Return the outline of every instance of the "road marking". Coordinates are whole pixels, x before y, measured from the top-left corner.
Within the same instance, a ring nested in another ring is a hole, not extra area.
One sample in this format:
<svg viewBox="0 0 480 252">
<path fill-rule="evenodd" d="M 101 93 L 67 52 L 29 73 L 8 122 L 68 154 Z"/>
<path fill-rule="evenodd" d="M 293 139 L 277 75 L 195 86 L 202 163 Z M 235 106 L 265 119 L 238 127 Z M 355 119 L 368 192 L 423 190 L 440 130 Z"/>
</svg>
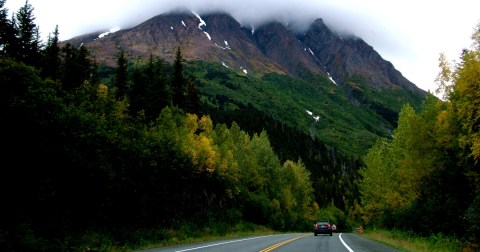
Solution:
<svg viewBox="0 0 480 252">
<path fill-rule="evenodd" d="M 341 237 L 342 233 L 339 235 L 340 240 L 347 249 L 348 250 L 350 251 L 348 252 L 354 252 L 343 240 Z"/>
<path fill-rule="evenodd" d="M 251 240 L 273 236 L 274 235 L 267 235 L 269 236 L 265 236 L 250 238 L 246 239 L 238 240 L 227 242 L 215 244 L 199 247 L 188 249 L 176 251 L 174 252 L 182 252 L 195 250 L 205 248 L 226 244 L 238 242 L 244 241 Z"/>
<path fill-rule="evenodd" d="M 268 252 L 287 243 L 291 242 L 298 239 L 308 236 L 312 235 L 310 234 L 308 235 L 306 235 L 298 237 L 293 238 L 280 243 L 274 245 L 263 250 L 259 251 L 260 252 Z"/>
</svg>

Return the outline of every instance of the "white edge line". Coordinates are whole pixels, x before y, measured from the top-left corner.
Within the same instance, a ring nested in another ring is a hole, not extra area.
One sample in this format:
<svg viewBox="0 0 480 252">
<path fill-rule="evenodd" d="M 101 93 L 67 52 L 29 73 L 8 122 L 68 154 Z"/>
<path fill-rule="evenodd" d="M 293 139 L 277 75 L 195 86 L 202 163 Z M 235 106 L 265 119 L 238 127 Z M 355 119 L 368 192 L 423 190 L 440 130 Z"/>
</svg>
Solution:
<svg viewBox="0 0 480 252">
<path fill-rule="evenodd" d="M 341 237 L 342 233 L 339 235 L 340 240 L 343 244 L 349 251 L 350 252 L 354 252 L 343 240 Z"/>
<path fill-rule="evenodd" d="M 269 236 L 264 236 L 252 238 L 245 239 L 232 241 L 228 242 L 221 243 L 215 244 L 199 247 L 183 250 L 176 251 L 174 252 L 179 252 L 190 251 L 204 248 L 216 246 L 226 244 L 238 242 L 250 240 L 262 238 L 269 237 L 273 235 L 267 235 Z"/>
</svg>

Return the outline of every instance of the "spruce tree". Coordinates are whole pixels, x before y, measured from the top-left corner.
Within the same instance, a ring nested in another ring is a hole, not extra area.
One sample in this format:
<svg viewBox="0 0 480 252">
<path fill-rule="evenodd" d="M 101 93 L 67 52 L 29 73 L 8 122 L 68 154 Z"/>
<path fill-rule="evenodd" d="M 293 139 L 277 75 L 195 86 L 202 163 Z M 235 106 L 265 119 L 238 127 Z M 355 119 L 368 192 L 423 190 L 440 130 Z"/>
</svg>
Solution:
<svg viewBox="0 0 480 252">
<path fill-rule="evenodd" d="M 90 78 L 91 71 L 90 70 L 92 63 L 90 59 L 90 54 L 87 49 L 87 48 L 82 45 L 78 50 L 77 48 L 77 56 L 76 60 L 80 77 L 81 77 L 82 82 L 86 80 L 89 80 Z"/>
<path fill-rule="evenodd" d="M 3 46 L 3 54 L 8 56 L 14 59 L 18 59 L 20 48 L 18 36 L 17 22 L 14 13 L 12 13 L 12 16 L 10 20 L 6 25 L 6 30 L 2 32 L 2 36 L 5 35 L 4 40 L 5 44 Z"/>
<path fill-rule="evenodd" d="M 16 15 L 17 24 L 16 28 L 18 32 L 18 50 L 17 60 L 21 61 L 28 65 L 39 66 L 40 53 L 41 43 L 39 35 L 39 30 L 38 26 L 34 22 L 35 18 L 33 14 L 34 9 L 31 4 L 29 4 L 27 0 L 24 6 L 19 9 Z"/>
<path fill-rule="evenodd" d="M 197 88 L 194 82 L 190 78 L 189 80 L 189 85 L 187 93 L 185 108 L 185 112 L 192 114 L 196 114 L 199 118 L 200 117 L 202 116 L 201 109 L 201 105 L 200 96 L 198 95 Z"/>
<path fill-rule="evenodd" d="M 151 77 L 148 82 L 149 100 L 149 107 L 150 111 L 147 115 L 147 119 L 154 120 L 157 118 L 163 108 L 167 106 L 171 105 L 171 100 L 170 95 L 167 89 L 166 82 L 166 75 L 165 68 L 161 59 L 156 60 L 155 64 L 153 64 L 153 57 L 151 56 L 151 63 L 147 69 L 148 69 L 147 73 L 151 74 Z"/>
<path fill-rule="evenodd" d="M 135 67 L 132 78 L 132 85 L 129 91 L 128 90 L 128 95 L 130 103 L 130 107 L 129 111 L 132 116 L 136 116 L 138 112 L 145 108 L 144 107 L 146 99 L 145 95 L 147 92 L 147 87 L 144 76 L 141 70 L 137 67 Z"/>
<path fill-rule="evenodd" d="M 62 86 L 65 91 L 69 91 L 73 89 L 78 85 L 78 76 L 76 76 L 76 64 L 75 60 L 76 56 L 76 51 L 74 47 L 68 42 L 61 50 L 62 54 L 61 75 Z"/>
<path fill-rule="evenodd" d="M 186 94 L 185 85 L 185 80 L 183 74 L 183 57 L 181 53 L 180 47 L 178 47 L 178 49 L 176 53 L 176 56 L 173 67 L 173 75 L 171 81 L 171 85 L 173 93 L 172 101 L 174 106 L 178 106 L 180 108 L 184 108 L 185 102 L 185 92 Z"/>
<path fill-rule="evenodd" d="M 90 80 L 91 68 L 91 61 L 87 49 L 82 46 L 80 49 L 76 49 L 73 45 L 68 42 L 61 50 L 62 56 L 62 60 L 60 70 L 60 77 L 64 91 L 70 91 L 79 87 L 83 84 L 85 80 Z"/>
<path fill-rule="evenodd" d="M 125 53 L 122 49 L 119 56 L 119 57 L 117 61 L 117 66 L 115 70 L 114 81 L 114 85 L 117 89 L 116 93 L 118 101 L 119 100 L 123 100 L 124 95 L 127 93 L 128 85 L 128 77 L 127 60 L 125 57 Z"/>
<path fill-rule="evenodd" d="M 8 39 L 7 38 L 9 35 L 9 28 L 11 24 L 9 20 L 7 18 L 8 13 L 8 9 L 4 8 L 4 3 L 5 5 L 6 0 L 0 0 L 0 51 L 3 55 L 4 53 L 5 47 L 7 43 Z"/>
<path fill-rule="evenodd" d="M 91 85 L 96 86 L 100 84 L 100 78 L 98 72 L 98 65 L 95 59 L 94 59 L 92 64 L 92 68 L 90 72 L 90 81 Z"/>
<path fill-rule="evenodd" d="M 42 70 L 42 77 L 45 78 L 49 77 L 53 80 L 57 80 L 59 78 L 60 62 L 61 64 L 60 57 L 60 53 L 59 40 L 58 36 L 59 34 L 58 29 L 58 25 L 57 25 L 53 34 L 53 36 L 49 35 L 46 47 L 43 52 L 43 58 L 44 58 Z"/>
<path fill-rule="evenodd" d="M 159 115 L 162 109 L 172 104 L 171 103 L 170 95 L 166 85 L 166 75 L 165 68 L 162 61 L 158 58 L 155 62 L 151 54 L 147 65 L 142 69 L 136 68 L 133 74 L 133 83 L 129 97 L 131 106 L 130 110 L 134 116 L 139 110 L 144 110 L 146 121 L 154 121 Z"/>
<path fill-rule="evenodd" d="M 0 55 L 8 55 L 9 57 L 16 58 L 17 46 L 17 31 L 15 28 L 15 16 L 13 13 L 11 21 L 7 17 L 8 13 L 8 9 L 4 7 L 6 0 L 0 0 Z"/>
<path fill-rule="evenodd" d="M 160 108 L 159 112 L 165 107 L 171 105 L 172 105 L 172 101 L 170 91 L 167 86 L 167 79 L 166 68 L 164 64 L 163 60 L 158 58 L 156 63 L 155 74 L 156 89 L 158 90 L 158 103 Z"/>
</svg>

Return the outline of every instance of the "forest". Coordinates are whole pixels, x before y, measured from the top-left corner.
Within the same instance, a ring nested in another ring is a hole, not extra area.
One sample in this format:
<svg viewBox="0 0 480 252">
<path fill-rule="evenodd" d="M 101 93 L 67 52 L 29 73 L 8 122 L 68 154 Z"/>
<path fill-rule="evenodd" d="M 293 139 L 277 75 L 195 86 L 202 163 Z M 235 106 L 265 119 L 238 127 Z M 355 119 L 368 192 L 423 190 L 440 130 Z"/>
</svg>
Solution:
<svg viewBox="0 0 480 252">
<path fill-rule="evenodd" d="M 239 223 L 262 225 L 281 231 L 309 231 L 314 220 L 322 214 L 319 204 L 346 229 L 360 216 L 345 216 L 344 212 L 359 206 L 356 172 L 362 162 L 355 158 L 343 156 L 302 132 L 254 110 L 220 111 L 201 100 L 194 81 L 185 74 L 181 48 L 177 49 L 176 59 L 172 66 L 152 56 L 145 65 L 137 66 L 130 72 L 124 52 L 120 53 L 111 83 L 104 85 L 99 75 L 99 65 L 84 47 L 76 48 L 69 44 L 59 47 L 58 26 L 45 44 L 40 41 L 32 7 L 28 2 L 9 20 L 2 0 L 0 4 L 2 27 L 0 69 L 0 120 L 3 166 L 1 170 L 1 195 L 4 206 L 0 216 L 0 249 L 8 251 L 52 251 L 80 249 L 90 233 L 101 234 L 117 246 L 140 243 L 146 234 L 138 235 L 141 230 L 148 230 L 149 239 L 164 239 L 163 234 L 154 231 L 160 228 L 179 228 L 187 226 L 194 230 L 215 226 L 219 235 Z M 271 130 L 275 138 L 273 147 L 264 125 L 247 122 L 258 116 L 278 126 Z M 288 137 L 294 143 L 292 148 L 281 147 Z M 232 115 L 238 118 L 239 124 L 234 121 Z M 307 149 L 301 142 L 310 144 Z"/>
<path fill-rule="evenodd" d="M 391 140 L 379 138 L 364 159 L 365 166 L 359 172 L 363 179 L 360 185 L 361 201 L 364 208 L 364 220 L 367 226 L 377 226 L 408 231 L 413 230 L 418 234 L 424 236 L 435 234 L 442 234 L 452 236 L 477 249 L 479 248 L 478 236 L 480 225 L 480 182 L 479 178 L 480 136 L 479 130 L 480 122 L 480 24 L 475 27 L 472 37 L 473 43 L 470 49 L 464 49 L 458 62 L 448 61 L 443 53 L 440 57 L 439 62 L 440 72 L 436 80 L 438 87 L 437 94 L 442 95 L 440 99 L 429 93 L 420 111 L 415 111 L 410 105 L 405 104 L 399 116 L 398 127 L 394 132 L 395 137 Z"/>
<path fill-rule="evenodd" d="M 314 219 L 326 218 L 335 221 L 341 231 L 351 231 L 353 226 L 401 230 L 423 236 L 446 234 L 478 249 L 480 197 L 479 175 L 480 139 L 480 23 L 475 29 L 472 48 L 462 50 L 460 62 L 452 63 L 441 54 L 438 95 L 442 95 L 441 99 L 430 93 L 420 106 L 420 97 L 409 98 L 412 104 L 404 103 L 400 115 L 394 111 L 404 99 L 391 107 L 373 98 L 381 96 L 390 101 L 404 94 L 394 91 L 381 93 L 371 88 L 355 89 L 363 80 L 357 76 L 351 76 L 344 91 L 332 85 L 321 87 L 307 86 L 300 80 L 269 73 L 260 78 L 245 76 L 206 62 L 184 62 L 180 46 L 176 50 L 175 61 L 171 64 L 152 56 L 141 64 L 130 63 L 120 49 L 115 69 L 108 69 L 94 59 L 84 46 L 76 47 L 68 43 L 60 45 L 58 26 L 43 44 L 31 5 L 27 3 L 9 18 L 4 0 L 0 0 L 0 122 L 2 150 L 1 195 L 3 206 L 0 211 L 0 251 L 83 251 L 88 239 L 118 247 L 127 246 L 134 247 L 146 240 L 174 239 L 159 229 L 186 229 L 192 237 L 199 236 L 194 230 L 210 230 L 217 235 L 223 235 L 228 231 L 261 225 L 279 231 L 310 231 Z M 307 94 L 314 89 L 322 89 L 322 99 L 315 113 L 323 117 L 318 123 L 304 114 L 298 115 L 286 108 L 308 103 L 292 90 Z M 354 105 L 355 101 L 369 106 L 365 112 Z M 345 130 L 340 133 L 328 130 L 329 126 Z M 362 117 L 357 120 L 347 110 L 353 111 Z M 333 112 L 341 121 L 326 113 Z M 275 88 L 264 83 L 277 83 Z"/>
</svg>

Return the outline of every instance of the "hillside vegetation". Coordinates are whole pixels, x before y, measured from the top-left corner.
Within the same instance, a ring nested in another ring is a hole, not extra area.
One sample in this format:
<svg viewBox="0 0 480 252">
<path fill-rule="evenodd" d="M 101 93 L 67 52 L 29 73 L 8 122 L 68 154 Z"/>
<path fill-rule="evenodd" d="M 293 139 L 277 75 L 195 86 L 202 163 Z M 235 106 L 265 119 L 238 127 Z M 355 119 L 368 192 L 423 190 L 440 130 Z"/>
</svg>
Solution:
<svg viewBox="0 0 480 252">
<path fill-rule="evenodd" d="M 265 131 L 252 124 L 249 134 L 231 120 L 213 122 L 208 113 L 221 118 L 220 111 L 205 102 L 201 103 L 194 81 L 185 78 L 180 47 L 174 65 L 168 68 L 161 60 L 150 59 L 145 66 L 135 68 L 129 75 L 128 64 L 122 52 L 118 58 L 111 88 L 101 83 L 97 63 L 89 59 L 89 53 L 84 47 L 76 48 L 69 44 L 58 47 L 58 28 L 43 46 L 35 35 L 31 4 L 26 4 L 16 14 L 22 25 L 18 26 L 6 18 L 6 10 L 2 8 L 2 21 L 13 33 L 3 37 L 0 64 L 0 109 L 2 113 L 0 127 L 3 133 L 1 141 L 6 147 L 0 156 L 6 165 L 2 171 L 1 196 L 6 207 L 1 209 L 0 228 L 0 246 L 2 250 L 33 251 L 83 250 L 90 244 L 101 244 L 103 249 L 118 247 L 129 248 L 143 244 L 144 240 L 162 240 L 172 238 L 167 230 L 172 228 L 198 230 L 198 234 L 193 232 L 187 233 L 193 237 L 211 230 L 219 236 L 231 230 L 248 231 L 254 229 L 256 223 L 278 230 L 310 231 L 312 221 L 324 214 L 329 214 L 346 228 L 360 216 L 345 216 L 343 209 L 359 205 L 356 201 L 339 200 L 344 196 L 358 197 L 355 183 L 358 164 L 344 165 L 342 160 L 355 160 L 343 157 L 303 132 L 283 124 L 283 130 L 291 132 L 285 136 L 311 142 L 310 151 L 317 153 L 306 158 L 309 169 L 292 147 L 284 149 L 280 158 L 275 152 Z M 325 192 L 313 194 L 312 176 L 319 182 L 324 174 L 330 180 L 315 187 L 325 186 Z M 316 198 L 326 207 L 330 211 L 320 211 Z M 268 123 L 276 121 L 261 113 Z M 340 188 L 333 194 L 329 192 L 336 186 Z M 345 187 L 340 177 L 347 181 Z"/>
<path fill-rule="evenodd" d="M 404 106 L 399 117 L 398 127 L 394 132 L 395 136 L 393 140 L 379 138 L 374 147 L 370 149 L 364 160 L 366 167 L 359 172 L 363 177 L 363 182 L 360 187 L 365 214 L 363 218 L 367 225 L 415 231 L 418 235 L 429 236 L 440 233 L 455 236 L 478 250 L 478 243 L 480 200 L 479 169 L 480 145 L 479 138 L 480 64 L 480 24 L 472 36 L 473 44 L 471 49 L 464 49 L 458 63 L 452 65 L 442 53 L 440 60 L 440 73 L 437 79 L 439 86 L 438 93 L 443 95 L 443 101 L 430 94 L 418 113 L 408 104 Z"/>
</svg>

